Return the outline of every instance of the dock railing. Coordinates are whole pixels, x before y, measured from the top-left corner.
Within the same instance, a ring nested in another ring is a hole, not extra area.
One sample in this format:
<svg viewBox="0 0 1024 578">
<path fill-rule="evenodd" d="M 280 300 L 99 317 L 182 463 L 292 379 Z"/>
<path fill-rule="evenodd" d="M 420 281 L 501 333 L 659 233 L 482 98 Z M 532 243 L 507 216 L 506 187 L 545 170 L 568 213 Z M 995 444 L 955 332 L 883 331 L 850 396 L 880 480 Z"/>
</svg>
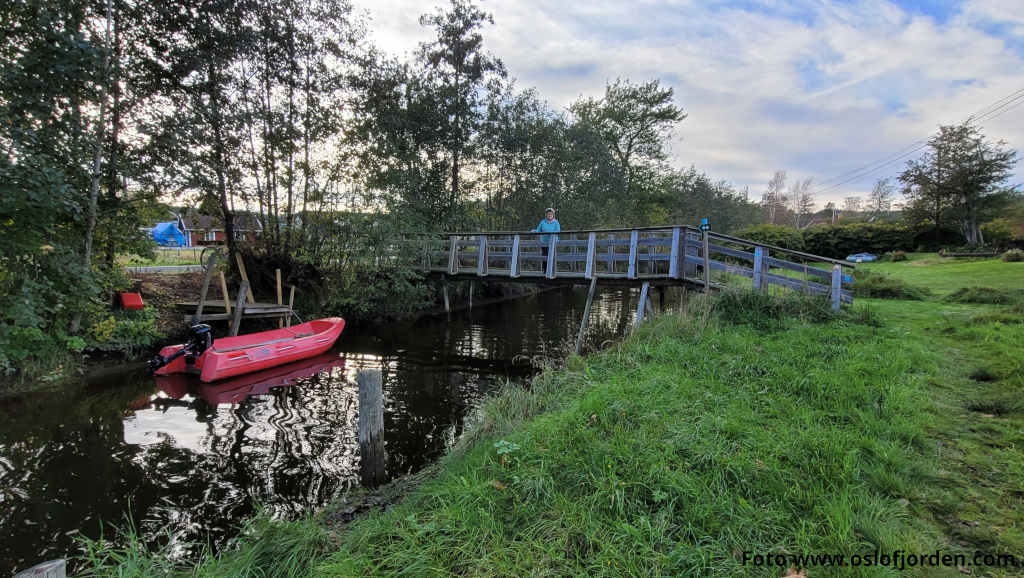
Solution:
<svg viewBox="0 0 1024 578">
<path fill-rule="evenodd" d="M 767 292 L 775 287 L 829 298 L 835 310 L 843 303 L 852 303 L 850 273 L 856 264 L 681 225 L 675 226 L 563 231 L 558 233 L 504 231 L 406 234 L 394 248 L 412 266 L 425 272 L 447 276 L 586 283 L 595 278 L 631 283 L 696 285 L 708 290 L 748 283 L 753 290 Z"/>
</svg>

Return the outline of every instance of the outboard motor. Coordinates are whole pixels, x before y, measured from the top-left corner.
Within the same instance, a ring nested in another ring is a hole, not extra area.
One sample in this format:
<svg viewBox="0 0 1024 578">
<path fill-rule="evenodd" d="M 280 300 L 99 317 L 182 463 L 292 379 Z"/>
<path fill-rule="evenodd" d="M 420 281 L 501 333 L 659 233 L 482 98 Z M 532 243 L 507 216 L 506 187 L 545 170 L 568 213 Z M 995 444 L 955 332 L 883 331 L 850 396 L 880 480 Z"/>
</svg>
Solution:
<svg viewBox="0 0 1024 578">
<path fill-rule="evenodd" d="M 149 362 L 150 370 L 154 371 L 170 363 L 179 357 L 184 356 L 188 365 L 192 365 L 198 357 L 210 347 L 212 343 L 211 327 L 206 324 L 195 324 L 190 327 L 188 339 L 181 349 L 166 357 L 159 355 L 155 355 Z"/>
</svg>

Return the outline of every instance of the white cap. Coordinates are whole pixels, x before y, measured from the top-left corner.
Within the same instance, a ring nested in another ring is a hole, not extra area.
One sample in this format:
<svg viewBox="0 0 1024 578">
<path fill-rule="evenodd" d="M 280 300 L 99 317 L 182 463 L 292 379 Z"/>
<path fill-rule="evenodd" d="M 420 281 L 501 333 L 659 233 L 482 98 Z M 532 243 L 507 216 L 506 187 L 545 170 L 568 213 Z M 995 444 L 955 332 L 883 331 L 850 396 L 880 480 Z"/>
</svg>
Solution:
<svg viewBox="0 0 1024 578">
<path fill-rule="evenodd" d="M 547 212 L 553 212 L 554 214 L 555 210 L 552 208 L 550 207 L 545 210 L 545 214 Z"/>
</svg>

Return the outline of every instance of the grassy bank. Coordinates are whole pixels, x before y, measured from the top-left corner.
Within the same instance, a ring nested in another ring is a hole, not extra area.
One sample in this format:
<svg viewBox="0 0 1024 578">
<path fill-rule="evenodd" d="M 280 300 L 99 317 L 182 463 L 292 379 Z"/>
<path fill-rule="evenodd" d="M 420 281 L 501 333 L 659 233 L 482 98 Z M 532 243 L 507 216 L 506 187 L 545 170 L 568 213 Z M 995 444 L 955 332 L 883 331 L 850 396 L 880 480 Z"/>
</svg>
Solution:
<svg viewBox="0 0 1024 578">
<path fill-rule="evenodd" d="M 718 298 L 709 308 L 694 300 L 688 315 L 667 315 L 646 326 L 620 346 L 587 358 L 571 358 L 564 369 L 543 373 L 528 389 L 512 388 L 483 406 L 476 424 L 430 478 L 394 507 L 345 525 L 331 525 L 326 517 L 292 523 L 256 522 L 241 535 L 239 546 L 194 568 L 173 568 L 185 575 L 643 575 L 780 576 L 786 568 L 745 565 L 745 554 L 854 554 L 897 551 L 965 553 L 969 562 L 975 551 L 1024 555 L 1024 518 L 1021 500 L 1024 372 L 1019 304 L 999 305 L 954 302 L 935 297 L 925 301 L 860 300 L 855 311 L 834 318 L 814 302 L 781 302 L 739 293 Z M 100 549 L 90 562 L 97 573 L 147 574 L 147 565 L 166 563 L 139 550 L 114 552 Z M 1002 263 L 987 280 L 999 290 L 1024 286 L 1024 265 Z M 1019 575 L 1019 568 L 911 568 L 916 575 Z M 898 575 L 893 567 L 827 568 L 804 562 L 808 575 Z M 940 296 L 953 292 L 917 273 L 914 262 L 881 265 Z"/>
</svg>

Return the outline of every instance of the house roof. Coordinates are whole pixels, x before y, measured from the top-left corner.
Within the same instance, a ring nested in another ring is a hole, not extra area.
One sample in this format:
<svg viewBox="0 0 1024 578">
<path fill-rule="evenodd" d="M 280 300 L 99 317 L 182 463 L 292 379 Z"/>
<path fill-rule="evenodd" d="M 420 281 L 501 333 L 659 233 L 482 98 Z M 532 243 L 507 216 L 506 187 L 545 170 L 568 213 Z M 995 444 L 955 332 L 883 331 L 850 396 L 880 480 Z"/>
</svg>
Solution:
<svg viewBox="0 0 1024 578">
<path fill-rule="evenodd" d="M 194 230 L 217 231 L 223 230 L 223 224 L 220 215 L 215 215 L 201 214 L 196 211 L 192 210 L 186 212 L 179 216 L 184 230 Z M 263 227 L 261 222 L 257 216 L 251 213 L 243 212 L 234 214 L 233 223 L 235 231 L 262 231 Z"/>
</svg>

